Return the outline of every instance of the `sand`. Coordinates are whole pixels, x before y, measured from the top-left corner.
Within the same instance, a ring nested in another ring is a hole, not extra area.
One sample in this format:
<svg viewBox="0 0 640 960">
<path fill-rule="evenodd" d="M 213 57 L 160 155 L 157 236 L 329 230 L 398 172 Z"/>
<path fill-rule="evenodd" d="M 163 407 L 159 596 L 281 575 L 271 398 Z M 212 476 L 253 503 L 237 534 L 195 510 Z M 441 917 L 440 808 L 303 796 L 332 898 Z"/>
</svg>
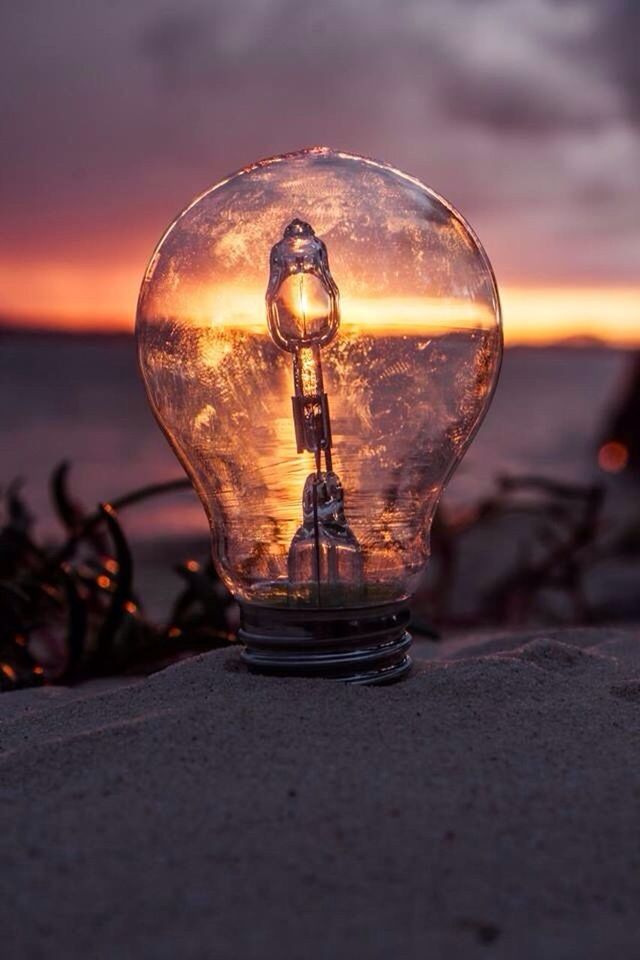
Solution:
<svg viewBox="0 0 640 960">
<path fill-rule="evenodd" d="M 409 680 L 388 688 L 349 687 L 328 681 L 262 679 L 245 674 L 235 649 L 194 658 L 141 681 L 10 693 L 0 697 L 1 734 L 0 925 L 3 958 L 119 958 L 238 958 L 401 958 L 636 958 L 640 946 L 640 631 L 598 629 L 467 640 L 422 652 L 436 658 L 419 663 Z"/>
</svg>

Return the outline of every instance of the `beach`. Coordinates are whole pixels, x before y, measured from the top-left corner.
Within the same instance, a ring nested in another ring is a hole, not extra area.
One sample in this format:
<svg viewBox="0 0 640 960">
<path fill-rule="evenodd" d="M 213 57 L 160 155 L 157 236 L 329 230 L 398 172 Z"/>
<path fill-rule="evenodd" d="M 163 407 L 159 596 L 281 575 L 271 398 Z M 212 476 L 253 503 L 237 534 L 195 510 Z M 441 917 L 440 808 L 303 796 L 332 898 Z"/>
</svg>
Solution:
<svg viewBox="0 0 640 960">
<path fill-rule="evenodd" d="M 198 656 L 140 681 L 93 682 L 73 689 L 48 688 L 5 694 L 0 700 L 1 734 L 2 864 L 0 912 L 5 960 L 55 956 L 105 958 L 416 957 L 603 958 L 636 956 L 638 945 L 637 904 L 640 893 L 640 774 L 636 758 L 640 739 L 640 647 L 637 629 L 592 629 L 461 639 L 453 646 L 424 644 L 410 679 L 384 688 L 351 687 L 330 681 L 259 678 L 245 673 L 236 649 Z"/>
</svg>

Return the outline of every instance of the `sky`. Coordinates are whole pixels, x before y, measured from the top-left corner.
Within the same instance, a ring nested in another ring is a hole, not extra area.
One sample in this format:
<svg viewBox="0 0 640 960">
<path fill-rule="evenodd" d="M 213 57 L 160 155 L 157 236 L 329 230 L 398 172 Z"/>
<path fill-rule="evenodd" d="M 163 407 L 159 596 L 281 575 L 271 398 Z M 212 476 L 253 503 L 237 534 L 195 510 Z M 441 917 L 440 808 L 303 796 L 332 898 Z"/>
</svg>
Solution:
<svg viewBox="0 0 640 960">
<path fill-rule="evenodd" d="M 478 233 L 494 266 L 503 297 L 508 343 L 581 333 L 640 343 L 640 56 L 640 2 L 631 0 L 261 0 L 24 0 L 4 4 L 0 17 L 0 317 L 24 323 L 131 328 L 143 268 L 163 230 L 192 197 L 252 160 L 319 143 L 385 160 L 428 183 L 460 209 Z"/>
</svg>

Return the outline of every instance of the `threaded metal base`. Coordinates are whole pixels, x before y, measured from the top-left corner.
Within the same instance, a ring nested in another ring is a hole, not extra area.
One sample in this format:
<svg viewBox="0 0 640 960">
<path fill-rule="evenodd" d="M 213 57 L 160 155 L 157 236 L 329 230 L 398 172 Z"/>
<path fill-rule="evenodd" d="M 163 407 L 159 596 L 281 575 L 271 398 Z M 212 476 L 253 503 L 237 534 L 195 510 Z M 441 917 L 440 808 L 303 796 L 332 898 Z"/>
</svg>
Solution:
<svg viewBox="0 0 640 960">
<path fill-rule="evenodd" d="M 394 681 L 405 675 L 412 665 L 408 652 L 412 639 L 406 629 L 409 619 L 409 610 L 403 602 L 368 607 L 345 609 L 311 609 L 242 605 L 239 638 L 246 646 L 241 657 L 253 672 L 284 676 L 333 678 L 352 683 L 376 684 Z"/>
</svg>

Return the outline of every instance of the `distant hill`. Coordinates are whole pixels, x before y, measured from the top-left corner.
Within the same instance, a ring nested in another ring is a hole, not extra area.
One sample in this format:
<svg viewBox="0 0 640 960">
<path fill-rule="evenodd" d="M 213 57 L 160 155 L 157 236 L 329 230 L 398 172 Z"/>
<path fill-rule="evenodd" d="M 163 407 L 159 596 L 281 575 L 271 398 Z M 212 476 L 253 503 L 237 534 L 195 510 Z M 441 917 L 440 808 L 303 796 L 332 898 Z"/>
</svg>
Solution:
<svg viewBox="0 0 640 960">
<path fill-rule="evenodd" d="M 563 347 L 578 348 L 582 349 L 587 348 L 600 348 L 604 349 L 609 348 L 610 344 L 598 337 L 593 335 L 577 335 L 568 336 L 553 342 L 552 346 Z"/>
<path fill-rule="evenodd" d="M 44 320 L 41 324 L 30 322 L 26 324 L 11 318 L 0 317 L 0 337 L 39 338 L 69 338 L 85 340 L 92 340 L 96 339 L 118 341 L 122 340 L 127 341 L 133 337 L 133 330 L 111 330 L 91 328 L 76 328 L 63 327 L 57 328 Z"/>
</svg>

